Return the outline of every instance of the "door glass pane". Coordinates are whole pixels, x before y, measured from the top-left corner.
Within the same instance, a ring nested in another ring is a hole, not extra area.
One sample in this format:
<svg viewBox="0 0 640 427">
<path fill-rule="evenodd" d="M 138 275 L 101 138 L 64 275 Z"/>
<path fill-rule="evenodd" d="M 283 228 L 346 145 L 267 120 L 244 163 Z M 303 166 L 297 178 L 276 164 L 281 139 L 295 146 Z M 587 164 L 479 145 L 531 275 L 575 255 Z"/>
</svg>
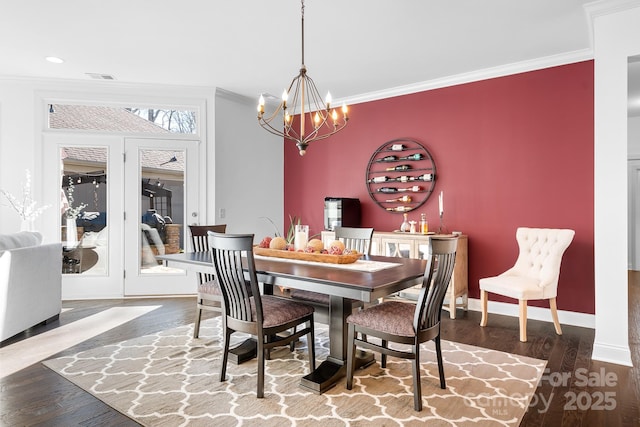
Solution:
<svg viewBox="0 0 640 427">
<path fill-rule="evenodd" d="M 77 129 L 99 131 L 157 134 L 175 133 L 186 134 L 198 134 L 197 112 L 192 110 L 178 110 L 157 108 L 135 107 L 118 107 L 87 105 L 61 104 L 49 104 L 49 129 Z"/>
<path fill-rule="evenodd" d="M 62 269 L 63 274 L 106 275 L 108 271 L 108 246 L 109 248 L 107 221 L 108 182 L 107 177 L 107 148 L 92 147 L 69 146 L 60 148 L 61 170 L 61 241 L 63 242 Z"/>
<path fill-rule="evenodd" d="M 140 149 L 140 173 L 141 185 L 140 204 L 141 208 L 140 237 L 140 273 L 175 273 L 182 270 L 169 269 L 163 266 L 162 261 L 156 260 L 156 255 L 172 254 L 181 252 L 184 247 L 184 218 L 185 206 L 184 175 L 185 155 L 184 151 Z"/>
</svg>

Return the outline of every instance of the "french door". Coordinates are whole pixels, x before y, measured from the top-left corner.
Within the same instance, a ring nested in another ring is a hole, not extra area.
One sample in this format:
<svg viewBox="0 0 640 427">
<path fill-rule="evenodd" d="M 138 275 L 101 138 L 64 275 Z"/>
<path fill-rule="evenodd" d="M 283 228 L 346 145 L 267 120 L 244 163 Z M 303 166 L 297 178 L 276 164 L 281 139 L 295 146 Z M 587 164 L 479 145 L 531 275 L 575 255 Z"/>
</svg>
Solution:
<svg viewBox="0 0 640 427">
<path fill-rule="evenodd" d="M 124 243 L 125 295 L 183 294 L 196 292 L 196 277 L 179 269 L 168 268 L 155 258 L 157 255 L 177 253 L 186 249 L 189 242 L 188 219 L 198 216 L 197 200 L 199 192 L 197 150 L 198 144 L 193 141 L 160 139 L 125 138 L 124 193 Z"/>
<path fill-rule="evenodd" d="M 44 148 L 43 174 L 46 203 L 51 206 L 42 224 L 44 237 L 50 241 L 62 241 L 63 299 L 195 293 L 196 279 L 185 271 L 165 268 L 155 257 L 159 254 L 178 252 L 186 248 L 189 238 L 187 220 L 198 215 L 198 141 L 182 139 L 130 138 L 119 136 L 92 134 L 63 133 L 48 133 L 43 136 Z"/>
</svg>

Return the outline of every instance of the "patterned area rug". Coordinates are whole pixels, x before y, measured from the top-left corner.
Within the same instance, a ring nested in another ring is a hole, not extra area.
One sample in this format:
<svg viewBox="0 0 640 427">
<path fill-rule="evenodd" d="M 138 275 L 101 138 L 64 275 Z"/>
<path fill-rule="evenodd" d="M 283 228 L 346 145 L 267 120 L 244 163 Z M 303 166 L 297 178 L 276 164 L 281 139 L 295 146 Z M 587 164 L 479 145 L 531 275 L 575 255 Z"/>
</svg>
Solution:
<svg viewBox="0 0 640 427">
<path fill-rule="evenodd" d="M 517 426 L 526 411 L 546 365 L 546 361 L 450 342 L 442 341 L 447 390 L 440 389 L 437 365 L 433 343 L 424 344 L 421 352 L 423 409 L 420 413 L 413 410 L 411 364 L 407 361 L 389 357 L 386 370 L 376 363 L 356 372 L 353 390 L 346 390 L 344 380 L 322 395 L 316 395 L 299 388 L 300 377 L 308 373 L 306 339 L 301 340 L 292 354 L 284 347 L 272 351 L 272 360 L 266 362 L 265 399 L 256 399 L 257 365 L 255 359 L 238 366 L 230 363 L 227 369 L 227 382 L 219 382 L 221 331 L 218 317 L 203 322 L 199 339 L 192 339 L 193 324 L 43 362 L 48 367 L 79 386 L 110 406 L 145 426 L 324 426 L 412 426 L 427 423 L 431 426 Z M 327 328 L 317 324 L 316 345 L 316 360 L 323 360 L 328 352 Z M 234 334 L 235 343 L 244 340 L 246 336 Z"/>
</svg>

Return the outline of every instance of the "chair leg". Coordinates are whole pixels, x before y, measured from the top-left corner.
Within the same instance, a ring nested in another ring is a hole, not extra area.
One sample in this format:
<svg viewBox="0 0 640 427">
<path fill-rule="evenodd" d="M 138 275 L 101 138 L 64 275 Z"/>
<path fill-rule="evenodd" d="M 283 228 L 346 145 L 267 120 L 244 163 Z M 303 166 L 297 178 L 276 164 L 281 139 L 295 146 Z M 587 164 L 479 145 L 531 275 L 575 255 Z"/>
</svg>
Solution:
<svg viewBox="0 0 640 427">
<path fill-rule="evenodd" d="M 446 389 L 446 385 L 444 371 L 443 361 L 441 347 L 441 342 L 439 334 L 434 340 L 435 342 L 437 360 L 440 380 L 440 385 L 441 389 Z"/>
<path fill-rule="evenodd" d="M 223 335 L 223 355 L 221 363 L 220 378 L 221 383 L 226 380 L 226 369 L 228 358 L 230 339 L 232 332 L 226 328 L 225 325 Z"/>
<path fill-rule="evenodd" d="M 488 313 L 487 315 L 488 307 L 488 292 L 484 290 L 481 290 L 481 304 L 482 316 L 480 324 L 480 326 L 485 327 L 487 324 L 487 319 Z"/>
<path fill-rule="evenodd" d="M 199 337 L 199 332 L 202 314 L 202 309 L 199 307 L 197 307 L 193 335 L 194 339 Z"/>
<path fill-rule="evenodd" d="M 257 341 L 258 341 L 257 355 L 258 357 L 258 373 L 257 394 L 257 398 L 264 398 L 264 388 L 265 366 L 265 359 L 267 355 L 268 350 L 264 348 L 264 340 L 268 338 L 263 336 L 264 337 L 258 337 Z"/>
<path fill-rule="evenodd" d="M 309 356 L 310 368 L 310 372 L 312 372 L 316 369 L 315 352 L 315 340 L 314 323 L 312 319 L 308 324 L 310 331 L 307 335 L 307 344 Z"/>
<path fill-rule="evenodd" d="M 562 330 L 559 322 L 557 310 L 556 297 L 549 299 L 550 308 L 556 332 L 558 335 L 562 335 Z"/>
<path fill-rule="evenodd" d="M 526 332 L 527 324 L 527 300 L 519 300 L 519 306 L 520 310 L 519 315 L 520 339 L 521 342 L 527 342 L 527 330 Z"/>
<path fill-rule="evenodd" d="M 412 364 L 413 378 L 414 400 L 414 410 L 420 412 L 422 409 L 421 381 L 420 378 L 420 364 L 419 347 L 419 343 L 413 346 L 415 357 Z"/>
<path fill-rule="evenodd" d="M 293 352 L 295 351 L 295 346 L 296 340 L 294 340 L 290 342 L 289 347 L 290 351 Z M 291 334 L 295 334 L 296 332 L 297 327 L 295 326 L 294 326 L 291 331 Z"/>
<path fill-rule="evenodd" d="M 351 390 L 353 385 L 354 365 L 355 352 L 356 348 L 354 340 L 355 336 L 355 327 L 353 324 L 349 324 L 348 329 L 347 353 L 346 382 L 346 389 Z"/>
<path fill-rule="evenodd" d="M 387 356 L 384 352 L 382 353 L 381 354 L 381 366 L 382 368 L 386 368 Z M 388 342 L 387 340 L 381 340 L 381 347 L 386 348 L 387 348 Z"/>
</svg>

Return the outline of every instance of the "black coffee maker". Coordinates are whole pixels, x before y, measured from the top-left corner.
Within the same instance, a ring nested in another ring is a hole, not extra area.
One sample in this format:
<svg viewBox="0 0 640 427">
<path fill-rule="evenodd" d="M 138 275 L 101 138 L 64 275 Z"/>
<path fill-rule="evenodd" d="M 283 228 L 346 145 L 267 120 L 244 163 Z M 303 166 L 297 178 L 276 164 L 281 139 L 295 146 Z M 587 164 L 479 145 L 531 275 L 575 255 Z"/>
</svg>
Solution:
<svg viewBox="0 0 640 427">
<path fill-rule="evenodd" d="M 353 198 L 325 197 L 324 206 L 324 226 L 325 230 L 333 231 L 337 226 L 352 227 L 359 227 L 361 222 L 361 208 L 359 199 Z"/>
</svg>

